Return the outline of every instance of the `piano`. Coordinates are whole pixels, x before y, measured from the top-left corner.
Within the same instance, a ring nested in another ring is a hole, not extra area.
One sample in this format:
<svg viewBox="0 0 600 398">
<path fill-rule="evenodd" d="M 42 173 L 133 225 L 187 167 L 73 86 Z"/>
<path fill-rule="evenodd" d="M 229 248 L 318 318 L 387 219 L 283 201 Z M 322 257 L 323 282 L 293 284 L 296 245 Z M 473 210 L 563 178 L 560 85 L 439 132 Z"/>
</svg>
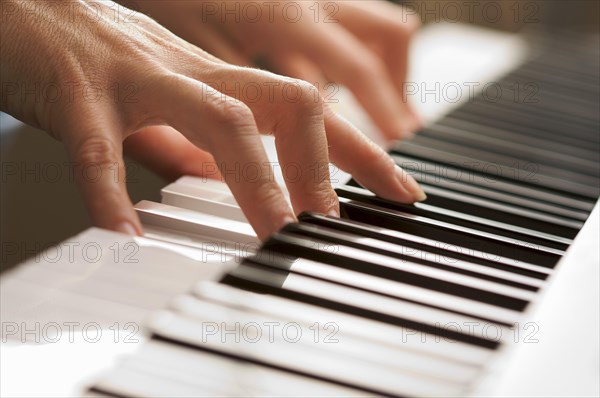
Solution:
<svg viewBox="0 0 600 398">
<path fill-rule="evenodd" d="M 478 80 L 453 80 L 485 83 L 459 101 L 433 101 L 424 112 L 428 126 L 412 139 L 388 148 L 395 160 L 421 183 L 429 199 L 413 206 L 382 200 L 340 172 L 334 175 L 342 212 L 341 218 L 306 213 L 261 244 L 224 183 L 186 176 L 162 189 L 162 203 L 143 201 L 136 205 L 146 234 L 135 238 L 93 228 L 37 255 L 0 278 L 2 325 L 2 396 L 177 397 L 222 396 L 377 396 L 402 397 L 459 396 L 599 396 L 599 242 L 600 112 L 599 37 L 568 34 L 519 38 L 440 24 L 425 29 L 414 44 L 416 52 L 429 37 L 436 37 L 436 48 L 448 49 L 464 35 L 472 37 L 470 50 L 455 56 L 477 60 Z M 367 118 L 346 98 L 335 106 L 366 131 L 372 130 Z M 436 62 L 435 53 L 424 52 L 413 57 L 417 64 Z M 452 78 L 469 71 L 456 70 Z"/>
</svg>

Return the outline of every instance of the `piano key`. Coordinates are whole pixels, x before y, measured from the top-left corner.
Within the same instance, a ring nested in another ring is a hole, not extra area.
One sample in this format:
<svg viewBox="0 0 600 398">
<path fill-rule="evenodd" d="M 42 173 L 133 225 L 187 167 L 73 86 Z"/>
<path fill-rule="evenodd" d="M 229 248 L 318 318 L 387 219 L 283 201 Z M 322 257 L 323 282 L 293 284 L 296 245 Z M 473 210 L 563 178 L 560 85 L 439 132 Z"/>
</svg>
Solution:
<svg viewBox="0 0 600 398">
<path fill-rule="evenodd" d="M 339 244 L 331 244 L 311 238 L 304 238 L 281 233 L 272 236 L 266 243 L 263 251 L 249 258 L 252 262 L 280 269 L 284 271 L 293 271 L 302 266 L 304 259 L 326 264 L 408 284 L 490 304 L 514 310 L 522 311 L 534 296 L 532 292 L 469 276 L 458 274 L 441 269 L 437 269 L 406 261 L 399 261 L 392 257 L 362 250 Z"/>
<path fill-rule="evenodd" d="M 564 251 L 573 240 L 518 226 L 526 225 L 527 219 L 523 219 L 493 210 L 480 207 L 476 208 L 471 204 L 465 206 L 458 201 L 445 201 L 444 205 L 452 204 L 444 207 L 432 205 L 428 200 L 411 205 L 407 205 L 383 199 L 378 197 L 369 191 L 359 187 L 347 186 L 336 189 L 337 194 L 345 198 L 403 212 L 473 229 L 513 239 L 517 242 L 525 242 L 534 244 L 541 250 L 548 248 Z M 508 223 L 516 221 L 515 225 Z M 467 210 L 466 213 L 460 210 Z"/>
<path fill-rule="evenodd" d="M 209 322 L 221 330 L 231 330 L 221 325 L 237 326 L 242 339 L 249 339 L 244 331 L 244 325 L 251 324 L 257 330 L 261 330 L 255 335 L 251 336 L 251 340 L 265 340 L 269 343 L 276 344 L 275 340 L 282 331 L 275 327 L 267 331 L 265 325 L 277 325 L 281 327 L 290 323 L 297 325 L 305 336 L 300 338 L 297 343 L 313 345 L 319 347 L 323 355 L 346 355 L 350 357 L 359 357 L 364 361 L 395 369 L 399 372 L 409 374 L 415 374 L 435 380 L 459 384 L 466 384 L 471 381 L 480 369 L 445 361 L 388 344 L 382 344 L 371 339 L 363 339 L 338 327 L 335 328 L 335 341 L 327 343 L 321 336 L 326 336 L 328 332 L 326 325 L 317 323 L 312 319 L 302 319 L 293 314 L 286 313 L 281 316 L 263 312 L 258 309 L 247 306 L 242 310 L 237 303 L 231 306 L 226 303 L 203 300 L 189 296 L 179 296 L 171 303 L 171 309 L 179 315 L 200 320 L 204 323 Z M 213 338 L 204 335 L 204 339 L 211 338 L 222 339 L 218 331 Z M 280 348 L 282 356 L 286 354 L 286 349 L 284 345 Z"/>
<path fill-rule="evenodd" d="M 324 355 L 320 349 L 310 344 L 274 343 L 248 343 L 242 338 L 239 343 L 223 344 L 210 339 L 204 341 L 199 332 L 202 330 L 202 321 L 169 313 L 162 321 L 160 326 L 155 326 L 155 339 L 175 344 L 191 349 L 216 352 L 220 354 L 322 380 L 339 384 L 340 386 L 360 389 L 369 394 L 377 394 L 397 397 L 402 396 L 443 396 L 463 393 L 464 387 L 456 383 L 447 383 L 414 374 L 409 375 L 394 369 L 348 356 L 336 355 Z M 282 344 L 285 344 L 285 355 L 281 354 Z"/>
<path fill-rule="evenodd" d="M 480 369 L 489 361 L 490 351 L 476 346 L 454 341 L 450 342 L 444 339 L 436 340 L 436 345 L 424 344 L 423 341 L 434 340 L 433 335 L 410 333 L 388 324 L 336 311 L 322 307 L 282 297 L 265 294 L 259 294 L 220 283 L 206 281 L 202 281 L 195 286 L 192 293 L 201 299 L 220 302 L 240 309 L 249 308 L 269 314 L 286 317 L 292 314 L 308 323 L 318 323 L 322 324 L 333 323 L 342 331 L 355 335 L 363 339 L 371 340 L 400 349 L 422 354 L 447 364 L 454 369 Z"/>
<path fill-rule="evenodd" d="M 444 325 L 440 323 L 432 325 L 421 322 L 412 317 L 419 318 L 419 314 L 398 313 L 396 305 L 397 300 L 375 295 L 340 285 L 331 283 L 297 274 L 293 274 L 257 265 L 248 261 L 230 272 L 223 280 L 224 283 L 244 289 L 270 294 L 365 318 L 371 320 L 386 323 L 407 330 L 412 330 L 441 338 L 473 345 L 481 348 L 493 350 L 500 346 L 500 341 L 472 334 L 465 334 L 451 328 L 457 324 Z"/>
<path fill-rule="evenodd" d="M 600 193 L 600 189 L 596 186 L 597 178 L 573 172 L 557 167 L 531 162 L 526 159 L 521 159 L 497 154 L 490 151 L 482 150 L 436 140 L 426 137 L 416 136 L 413 140 L 404 142 L 399 145 L 404 151 L 421 150 L 427 146 L 431 157 L 436 158 L 448 159 L 463 166 L 468 165 L 470 161 L 475 163 L 477 159 L 485 160 L 485 164 L 493 164 L 503 177 L 522 181 L 529 184 L 542 186 L 557 190 L 572 190 L 576 193 L 594 200 Z"/>
<path fill-rule="evenodd" d="M 574 238 L 588 216 L 589 212 L 574 210 L 551 204 L 493 190 L 469 184 L 420 171 L 418 167 L 414 168 L 408 163 L 403 163 L 405 170 L 417 180 L 428 196 L 428 203 L 441 205 L 445 198 L 451 200 L 455 198 L 460 202 L 465 203 L 464 208 L 468 209 L 472 206 L 483 206 L 488 209 L 495 209 L 530 219 L 527 225 L 533 228 L 536 224 L 538 229 L 552 234 L 569 238 Z M 354 181 L 348 184 L 354 186 L 360 186 Z"/>
<path fill-rule="evenodd" d="M 233 220 L 248 223 L 247 219 L 239 207 L 236 203 L 224 203 L 222 200 L 224 195 L 217 196 L 216 200 L 206 199 L 213 196 L 207 196 L 207 191 L 189 184 L 177 183 L 172 183 L 161 190 L 162 199 L 162 203 L 167 205 L 174 206 L 195 211 L 209 214 Z"/>
<path fill-rule="evenodd" d="M 579 134 L 569 135 L 570 140 L 576 139 L 585 142 L 589 141 L 590 129 L 597 121 L 592 109 L 585 106 L 590 104 L 575 101 L 565 104 L 565 99 L 556 93 L 550 92 L 538 84 L 530 82 L 511 81 L 507 79 L 497 83 L 501 89 L 510 92 L 521 90 L 508 98 L 503 97 L 496 102 L 491 103 L 481 96 L 471 103 L 483 104 L 478 114 L 484 113 L 485 105 L 493 105 L 499 110 L 513 112 L 523 115 L 530 114 L 541 119 L 540 122 L 546 122 L 554 120 L 571 123 L 569 130 L 577 129 L 582 134 L 582 140 Z M 550 141 L 559 141 L 560 134 L 549 131 L 548 136 Z M 516 136 L 520 139 L 529 137 L 530 134 Z"/>
<path fill-rule="evenodd" d="M 551 268 L 555 266 L 562 252 L 554 249 L 546 249 L 538 250 L 538 246 L 529 243 L 515 244 L 513 240 L 484 232 L 479 231 L 397 211 L 340 197 L 340 206 L 343 218 L 369 223 L 381 227 L 406 232 L 431 239 L 438 240 L 454 245 L 468 248 L 498 256 L 512 258 L 515 263 L 526 262 Z"/>
<path fill-rule="evenodd" d="M 251 226 L 247 223 L 189 210 L 183 209 L 177 207 L 146 201 L 142 201 L 134 206 L 143 224 L 153 225 L 157 227 L 210 237 L 214 240 L 216 239 L 241 244 L 256 244 L 260 242 L 257 237 Z"/>
<path fill-rule="evenodd" d="M 135 239 L 140 242 L 142 239 L 150 245 L 166 248 L 174 252 L 178 252 L 203 263 L 212 262 L 224 264 L 231 261 L 238 262 L 242 258 L 257 251 L 260 246 L 258 243 L 239 243 L 228 240 L 225 241 L 196 234 L 192 234 L 169 229 L 169 230 L 151 225 L 144 224 L 144 236 Z"/>
<path fill-rule="evenodd" d="M 196 189 L 208 190 L 215 193 L 221 193 L 223 197 L 217 199 L 222 202 L 231 200 L 233 197 L 229 188 L 225 182 L 219 180 L 208 178 L 192 176 L 183 176 L 178 179 L 175 183 L 182 185 L 187 185 Z M 226 202 L 230 204 L 234 204 L 236 202 Z"/>
<path fill-rule="evenodd" d="M 600 161 L 600 154 L 591 148 L 588 142 L 577 140 L 566 134 L 554 135 L 549 139 L 548 134 L 541 133 L 535 134 L 537 130 L 533 130 L 527 135 L 516 133 L 508 129 L 503 129 L 487 124 L 483 124 L 461 118 L 451 114 L 436 122 L 436 125 L 458 129 L 476 134 L 481 134 L 487 136 L 501 138 L 526 145 L 541 147 L 547 147 L 560 153 L 564 153 L 573 156 L 579 156 L 584 159 L 597 162 Z"/>
<path fill-rule="evenodd" d="M 557 169 L 549 170 L 553 175 L 540 174 L 538 165 L 529 163 L 517 164 L 517 161 L 506 158 L 500 159 L 496 156 L 481 151 L 465 151 L 463 147 L 455 145 L 437 145 L 429 140 L 419 139 L 419 145 L 414 141 L 406 141 L 392 149 L 394 153 L 433 160 L 439 163 L 456 166 L 466 170 L 470 170 L 479 172 L 485 171 L 487 175 L 491 171 L 490 179 L 499 180 L 511 180 L 518 181 L 527 185 L 549 189 L 556 192 L 565 193 L 578 196 L 585 200 L 594 200 L 600 192 L 595 184 L 596 180 L 592 178 L 565 172 Z M 524 172 L 523 167 L 529 168 Z M 518 168 L 511 167 L 514 165 L 518 166 Z M 468 155 L 463 154 L 468 152 Z"/>
<path fill-rule="evenodd" d="M 576 98 L 585 98 L 586 100 L 598 102 L 597 93 L 597 88 L 590 85 L 589 82 L 579 81 L 569 78 L 563 74 L 547 74 L 539 67 L 535 72 L 527 69 L 518 69 L 511 73 L 511 76 L 515 77 L 523 81 L 532 81 L 546 83 L 553 91 L 557 91 Z"/>
<path fill-rule="evenodd" d="M 564 134 L 564 131 L 550 129 L 546 129 L 544 125 L 528 124 L 522 124 L 516 123 L 505 117 L 501 117 L 491 112 L 488 114 L 482 110 L 470 112 L 467 108 L 463 108 L 451 113 L 453 118 L 464 119 L 475 121 L 481 124 L 487 125 L 511 131 L 527 137 L 536 137 L 543 138 L 544 134 L 549 139 L 556 142 L 562 142 L 582 148 L 582 144 L 587 144 L 589 149 L 597 148 L 599 144 L 590 136 L 591 132 L 583 127 L 583 131 L 577 128 L 578 124 L 574 123 L 568 129 L 569 132 L 574 131 L 574 134 L 564 135 L 562 137 L 569 138 L 566 142 L 561 137 L 561 133 Z M 560 112 L 560 106 L 563 106 L 562 110 L 571 114 L 570 107 L 579 109 L 579 113 L 583 113 L 589 117 L 590 114 L 586 107 L 589 103 L 581 99 L 576 99 L 556 93 L 549 92 L 542 87 L 538 86 L 539 90 L 534 96 L 539 102 L 530 105 L 536 105 L 549 111 Z M 501 86 L 513 86 L 519 82 L 518 81 L 506 81 Z"/>
<path fill-rule="evenodd" d="M 414 249 L 422 249 L 435 254 L 440 258 L 457 259 L 485 266 L 490 268 L 503 270 L 541 280 L 545 280 L 551 271 L 547 268 L 523 262 L 517 263 L 511 259 L 459 246 L 450 245 L 446 243 L 394 230 L 379 227 L 369 224 L 351 220 L 334 218 L 313 213 L 304 213 L 299 216 L 299 220 L 306 223 L 335 229 L 339 231 L 346 231 L 361 236 L 370 237 L 381 241 L 388 242 Z"/>
<path fill-rule="evenodd" d="M 568 193 L 560 193 L 554 192 L 540 188 L 529 186 L 523 183 L 504 181 L 499 176 L 486 173 L 486 164 L 479 168 L 481 170 L 471 169 L 472 170 L 461 169 L 459 164 L 452 165 L 445 163 L 439 163 L 433 160 L 424 160 L 426 157 L 393 153 L 392 156 L 400 166 L 409 170 L 414 169 L 422 171 L 434 175 L 469 184 L 526 198 L 530 198 L 534 201 L 540 201 L 565 206 L 565 207 L 584 211 L 588 213 L 592 210 L 594 203 L 588 200 L 573 196 Z M 581 228 L 581 224 L 573 225 L 573 228 L 577 229 Z M 474 164 L 477 165 L 481 164 L 481 161 Z"/>
<path fill-rule="evenodd" d="M 550 217 L 540 213 L 532 215 L 533 211 L 509 205 L 504 205 L 491 200 L 478 198 L 468 194 L 461 193 L 424 183 L 422 186 L 429 198 L 419 206 L 425 204 L 448 209 L 449 214 L 454 211 L 474 215 L 481 214 L 487 219 L 496 221 L 506 225 L 512 225 L 515 231 L 525 234 L 534 234 L 543 241 L 549 241 L 561 243 L 563 250 L 571 244 L 578 231 L 577 227 L 582 223 L 576 221 L 572 222 L 566 218 Z M 574 228 L 566 228 L 562 224 L 568 224 Z M 501 228 L 501 224 L 496 224 L 497 228 Z"/>
<path fill-rule="evenodd" d="M 462 119 L 484 125 L 492 126 L 496 128 L 505 129 L 519 134 L 542 137 L 545 135 L 553 138 L 557 137 L 561 134 L 567 134 L 564 132 L 547 132 L 545 128 L 518 125 L 514 123 L 507 122 L 506 120 L 493 117 L 493 115 L 487 115 L 485 116 L 473 113 L 466 110 L 459 109 L 451 114 L 455 118 Z M 594 150 L 600 148 L 599 144 L 588 139 L 585 139 L 580 136 L 569 140 L 574 145 L 581 146 L 585 146 Z"/>
<path fill-rule="evenodd" d="M 396 306 L 397 310 L 403 310 L 405 314 L 419 313 L 421 317 L 426 318 L 426 315 L 431 314 L 428 320 L 441 323 L 456 322 L 460 324 L 468 324 L 468 322 L 493 323 L 509 328 L 513 326 L 521 316 L 517 310 L 507 309 L 445 293 L 441 293 L 431 289 L 421 287 L 380 277 L 368 272 L 363 272 L 339 267 L 301 258 L 286 264 L 277 261 L 251 258 L 252 262 L 267 266 L 320 280 L 329 282 L 349 288 L 398 299 Z M 423 323 L 428 323 L 426 319 L 421 319 Z M 292 279 L 296 277 L 291 275 L 287 278 Z"/>
<path fill-rule="evenodd" d="M 185 349 L 178 345 L 152 340 L 142 348 L 135 358 L 135 362 L 130 360 L 120 366 L 126 369 L 141 368 L 146 372 L 155 375 L 157 379 L 165 378 L 180 379 L 182 384 L 196 385 L 196 395 L 208 395 L 218 393 L 228 396 L 289 396 L 308 395 L 312 392 L 317 391 L 324 396 L 365 396 L 360 391 L 341 387 L 336 385 L 239 360 L 203 351 Z"/>
<path fill-rule="evenodd" d="M 545 146 L 526 146 L 519 142 L 510 141 L 485 135 L 438 125 L 422 130 L 419 134 L 420 137 L 425 137 L 454 144 L 459 144 L 464 146 L 487 151 L 492 151 L 496 154 L 507 156 L 516 159 L 527 159 L 529 162 L 541 164 L 548 166 L 559 166 L 573 172 L 584 174 L 595 177 L 600 176 L 599 166 L 598 162 L 584 159 L 579 156 L 571 156 L 567 153 L 550 150 Z"/>
<path fill-rule="evenodd" d="M 217 385 L 213 382 L 211 386 L 209 380 L 202 378 L 203 384 L 198 380 L 184 379 L 181 375 L 165 369 L 160 373 L 147 364 L 141 363 L 129 363 L 128 366 L 122 366 L 116 371 L 108 373 L 101 377 L 90 392 L 120 397 L 185 397 L 225 397 L 238 395 L 242 392 L 225 384 Z"/>
<path fill-rule="evenodd" d="M 328 242 L 342 244 L 356 248 L 390 256 L 406 261 L 412 261 L 427 266 L 476 277 L 531 291 L 537 291 L 543 284 L 541 280 L 506 271 L 488 267 L 454 258 L 449 258 L 427 250 L 427 246 L 413 247 L 402 246 L 388 242 L 350 233 L 305 223 L 287 225 L 281 232 L 313 238 Z"/>
</svg>

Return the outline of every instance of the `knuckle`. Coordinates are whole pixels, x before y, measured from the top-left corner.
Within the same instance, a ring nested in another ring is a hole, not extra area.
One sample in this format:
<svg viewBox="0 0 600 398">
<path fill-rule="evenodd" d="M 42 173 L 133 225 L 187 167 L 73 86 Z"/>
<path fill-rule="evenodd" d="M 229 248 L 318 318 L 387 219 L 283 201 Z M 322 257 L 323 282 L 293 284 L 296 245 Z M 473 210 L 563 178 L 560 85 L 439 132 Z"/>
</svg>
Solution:
<svg viewBox="0 0 600 398">
<path fill-rule="evenodd" d="M 294 79 L 292 84 L 297 88 L 298 92 L 297 97 L 297 101 L 295 101 L 296 109 L 301 111 L 304 115 L 308 114 L 314 116 L 323 116 L 323 100 L 317 88 L 312 84 L 303 80 L 298 79 Z"/>
<path fill-rule="evenodd" d="M 356 60 L 348 66 L 349 77 L 350 81 L 358 81 L 363 82 L 371 79 L 371 76 L 384 76 L 386 68 L 381 59 L 369 54 Z"/>
<path fill-rule="evenodd" d="M 92 136 L 83 140 L 80 144 L 75 157 L 76 162 L 81 165 L 93 165 L 101 167 L 107 166 L 119 161 L 119 148 L 109 138 L 100 136 Z"/>
<path fill-rule="evenodd" d="M 235 132 L 239 132 L 253 126 L 254 124 L 254 117 L 250 108 L 242 102 L 233 98 L 224 96 L 223 98 L 215 98 L 210 102 L 211 112 L 217 123 L 222 126 L 226 127 L 226 131 Z"/>
</svg>

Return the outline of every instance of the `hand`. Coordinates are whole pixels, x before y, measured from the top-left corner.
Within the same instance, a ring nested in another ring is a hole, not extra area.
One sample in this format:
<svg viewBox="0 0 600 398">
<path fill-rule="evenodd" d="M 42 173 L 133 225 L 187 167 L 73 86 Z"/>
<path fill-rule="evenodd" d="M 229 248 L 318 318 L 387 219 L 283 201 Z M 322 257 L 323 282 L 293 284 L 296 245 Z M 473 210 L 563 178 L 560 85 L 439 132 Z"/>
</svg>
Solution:
<svg viewBox="0 0 600 398">
<path fill-rule="evenodd" d="M 421 126 L 421 120 L 406 99 L 404 93 L 410 37 L 419 25 L 419 20 L 400 7 L 383 1 L 331 1 L 327 0 L 309 1 L 270 1 L 238 0 L 234 1 L 190 0 L 161 1 L 153 0 L 141 0 L 136 3 L 141 11 L 147 13 L 179 36 L 229 62 L 241 65 L 253 65 L 256 59 L 278 73 L 303 79 L 324 88 L 327 78 L 347 86 L 366 110 L 387 139 L 407 138 Z"/>
<path fill-rule="evenodd" d="M 232 66 L 180 39 L 147 17 L 110 2 L 71 1 L 48 3 L 35 0 L 17 1 L 3 1 L 3 20 L 1 25 L 2 93 L 1 109 L 63 141 L 75 167 L 75 178 L 95 225 L 132 234 L 141 234 L 141 226 L 126 191 L 122 147 L 123 140 L 129 138 L 132 149 L 166 174 L 200 170 L 204 161 L 214 162 L 260 238 L 264 239 L 294 218 L 294 214 L 307 210 L 325 213 L 338 213 L 338 202 L 326 173 L 315 179 L 311 171 L 316 167 L 326 170 L 330 158 L 342 168 L 352 173 L 368 187 L 384 197 L 407 202 L 418 200 L 422 192 L 416 183 L 396 166 L 385 153 L 324 106 L 316 89 L 305 82 L 254 69 Z M 283 166 L 293 165 L 299 169 L 299 177 L 286 181 L 294 210 L 290 209 L 272 175 L 258 132 L 275 135 L 278 155 Z"/>
</svg>

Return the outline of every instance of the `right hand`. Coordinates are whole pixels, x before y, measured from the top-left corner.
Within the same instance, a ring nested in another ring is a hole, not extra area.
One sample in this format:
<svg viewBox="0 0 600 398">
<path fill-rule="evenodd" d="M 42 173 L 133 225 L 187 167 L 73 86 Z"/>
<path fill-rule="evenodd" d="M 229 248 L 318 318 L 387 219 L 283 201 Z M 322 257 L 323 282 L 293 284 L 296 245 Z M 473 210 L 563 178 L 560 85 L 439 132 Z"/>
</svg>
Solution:
<svg viewBox="0 0 600 398">
<path fill-rule="evenodd" d="M 328 166 L 330 159 L 380 195 L 397 201 L 410 202 L 421 199 L 422 192 L 416 183 L 395 165 L 390 157 L 326 107 L 314 87 L 305 82 L 254 69 L 232 66 L 183 41 L 147 17 L 110 2 L 69 1 L 48 3 L 35 0 L 3 1 L 1 61 L 3 91 L 1 105 L 3 110 L 63 141 L 75 166 L 75 178 L 95 225 L 132 234 L 142 233 L 141 225 L 126 191 L 122 141 L 130 136 L 130 147 L 157 169 L 172 176 L 202 169 L 202 161 L 214 162 L 259 237 L 264 240 L 300 212 L 307 211 L 335 214 L 339 212 L 337 197 L 329 182 Z M 274 179 L 259 137 L 260 133 L 274 134 L 279 158 L 283 168 L 292 167 L 300 173 L 286 181 L 293 207 L 292 211 Z M 29 94 L 26 89 L 37 84 L 37 91 L 51 87 L 61 93 L 50 101 L 47 97 Z M 93 178 L 85 171 L 95 170 Z M 316 179 L 314 169 L 322 171 Z"/>
</svg>

